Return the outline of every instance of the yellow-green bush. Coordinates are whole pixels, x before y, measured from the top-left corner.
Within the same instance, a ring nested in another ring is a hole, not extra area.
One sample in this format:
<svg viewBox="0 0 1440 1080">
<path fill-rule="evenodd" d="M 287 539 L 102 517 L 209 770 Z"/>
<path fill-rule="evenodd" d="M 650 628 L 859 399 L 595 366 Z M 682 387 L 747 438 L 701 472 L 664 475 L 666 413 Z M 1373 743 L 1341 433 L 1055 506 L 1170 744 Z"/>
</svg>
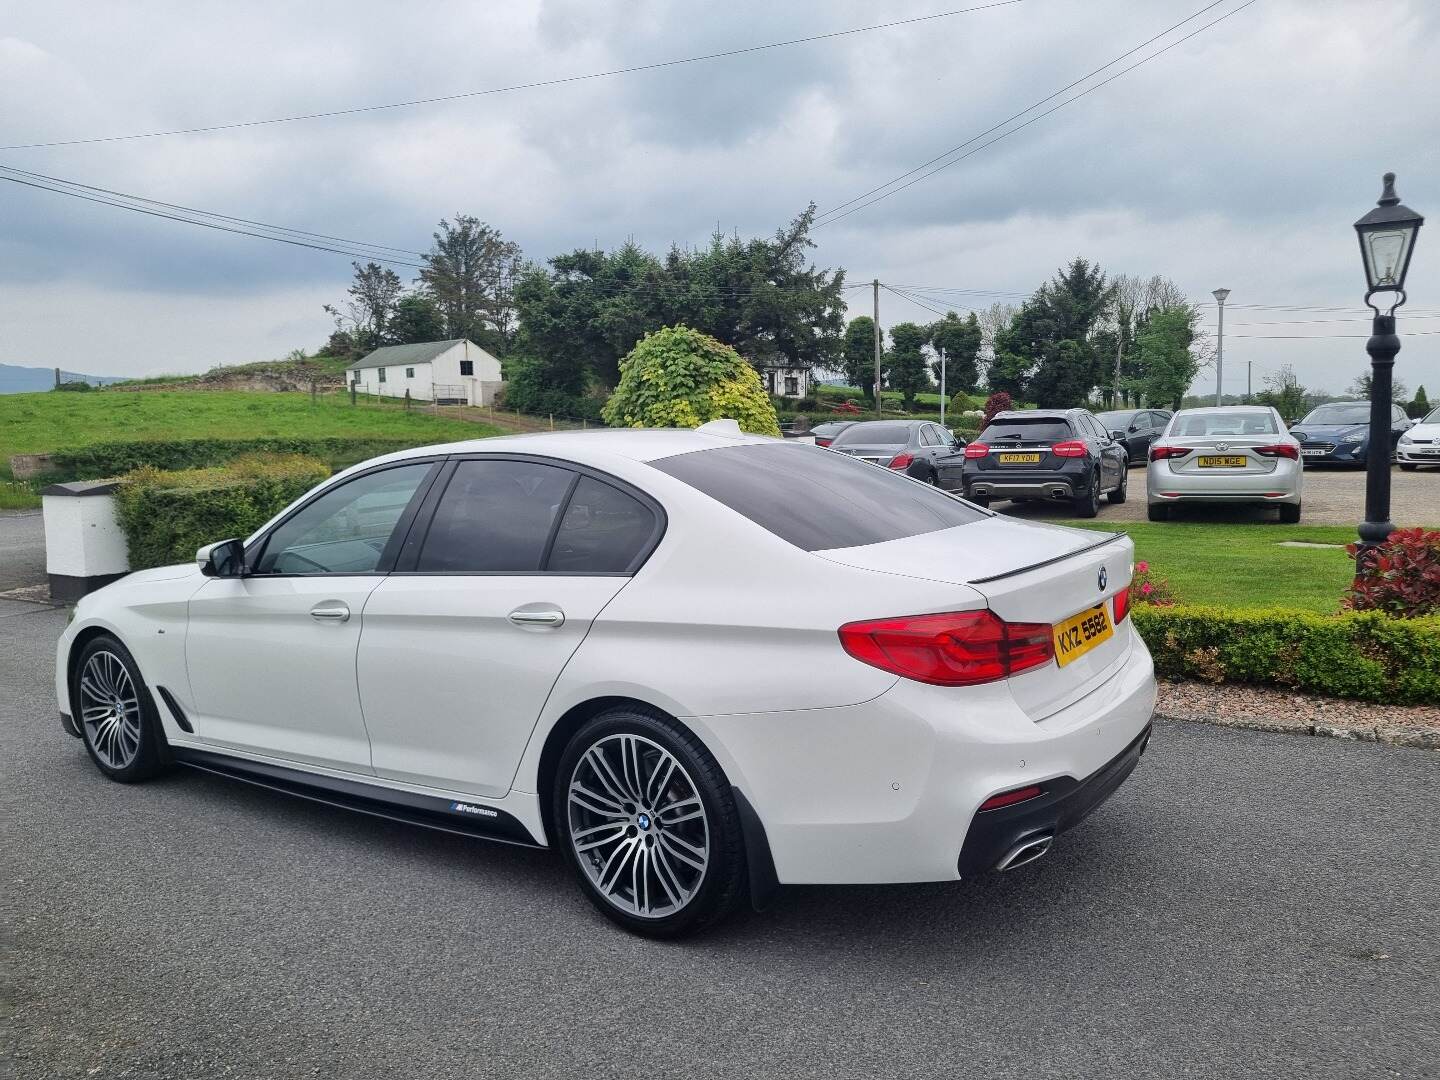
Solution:
<svg viewBox="0 0 1440 1080">
<path fill-rule="evenodd" d="M 1154 607 L 1138 605 L 1131 612 L 1136 626 L 1155 658 L 1157 673 L 1211 681 L 1265 684 L 1322 694 L 1385 703 L 1440 703 L 1440 617 L 1397 619 L 1374 612 L 1348 612 L 1334 616 L 1284 609 L 1236 609 L 1194 606 Z"/>
<path fill-rule="evenodd" d="M 330 475 L 330 469 L 324 462 L 301 455 L 246 455 L 222 467 L 169 471 L 144 466 L 125 475 L 117 492 L 117 517 L 126 536 L 132 570 L 191 561 L 198 547 L 219 540 L 248 535 L 299 496 Z"/>
<path fill-rule="evenodd" d="M 601 413 L 606 423 L 616 427 L 671 427 L 692 428 L 712 420 L 726 418 L 737 420 L 741 429 L 755 434 L 780 436 L 776 411 L 756 372 L 734 349 L 705 334 L 684 326 L 673 326 L 646 335 L 620 363 L 620 382 Z"/>
</svg>

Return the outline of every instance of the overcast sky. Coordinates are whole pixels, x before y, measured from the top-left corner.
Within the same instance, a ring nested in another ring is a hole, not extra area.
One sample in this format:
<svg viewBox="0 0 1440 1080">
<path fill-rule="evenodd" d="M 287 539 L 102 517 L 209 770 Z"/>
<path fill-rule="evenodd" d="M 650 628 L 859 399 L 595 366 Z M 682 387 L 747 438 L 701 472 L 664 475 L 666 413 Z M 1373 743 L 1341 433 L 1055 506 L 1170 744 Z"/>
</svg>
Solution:
<svg viewBox="0 0 1440 1080">
<path fill-rule="evenodd" d="M 463 210 L 494 224 L 536 261 L 578 246 L 701 244 L 715 227 L 767 235 L 810 202 L 831 208 L 952 148 L 1193 13 L 1207 0 L 1023 0 L 1017 4 L 912 25 L 648 72 L 401 109 L 208 134 L 0 152 L 0 164 L 224 213 L 403 248 L 424 249 L 437 220 Z M 927 304 L 960 309 L 1031 291 L 1061 263 L 1082 254 L 1112 273 L 1166 274 L 1213 312 L 1212 288 L 1232 288 L 1226 322 L 1227 392 L 1290 362 L 1307 385 L 1340 391 L 1364 365 L 1363 278 L 1351 223 L 1371 206 L 1389 168 L 1407 205 L 1440 216 L 1440 5 L 1430 0 L 1260 0 L 1212 29 L 937 175 L 816 232 L 818 264 L 927 291 Z M 950 10 L 967 0 L 755 2 L 544 0 L 538 3 L 208 2 L 117 4 L 0 1 L 0 145 L 118 135 L 385 103 L 645 64 Z M 331 328 L 321 304 L 341 299 L 351 271 L 341 256 L 223 234 L 0 182 L 0 361 L 120 375 L 199 370 L 318 346 Z M 1421 233 L 1402 330 L 1432 332 L 1405 339 L 1396 375 L 1440 392 L 1440 236 Z M 882 323 L 934 316 L 884 293 Z M 1149 51 L 1241 4 L 1226 0 Z M 852 290 L 856 313 L 869 308 L 869 290 Z M 1303 342 L 1255 335 L 1322 335 Z"/>
</svg>

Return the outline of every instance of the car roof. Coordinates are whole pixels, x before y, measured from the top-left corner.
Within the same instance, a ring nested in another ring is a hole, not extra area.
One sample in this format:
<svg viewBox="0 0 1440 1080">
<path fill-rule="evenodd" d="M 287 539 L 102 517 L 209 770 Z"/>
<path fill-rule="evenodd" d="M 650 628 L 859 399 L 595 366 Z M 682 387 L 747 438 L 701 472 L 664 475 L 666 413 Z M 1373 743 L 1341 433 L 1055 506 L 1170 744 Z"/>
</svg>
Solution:
<svg viewBox="0 0 1440 1080">
<path fill-rule="evenodd" d="M 619 429 L 598 428 L 589 430 L 544 432 L 476 439 L 416 447 L 385 456 L 386 461 L 441 454 L 500 453 L 585 458 L 599 455 L 623 458 L 642 463 L 698 450 L 755 443 L 771 443 L 783 440 L 740 432 L 736 429 L 731 433 L 693 429 Z"/>
<path fill-rule="evenodd" d="M 1002 410 L 995 414 L 992 420 L 1004 418 L 1068 418 L 1076 414 L 1085 412 L 1087 410 L 1076 408 L 1069 409 Z"/>
<path fill-rule="evenodd" d="M 1180 410 L 1176 416 L 1203 411 L 1208 412 L 1226 412 L 1260 414 L 1265 414 L 1273 411 L 1270 406 L 1252 405 L 1233 405 L 1229 406 L 1199 406 Z"/>
<path fill-rule="evenodd" d="M 860 427 L 879 424 L 892 425 L 917 426 L 921 424 L 938 423 L 938 419 L 934 420 L 920 419 L 894 418 L 896 419 L 874 419 L 862 421 L 854 421 L 853 426 Z"/>
</svg>

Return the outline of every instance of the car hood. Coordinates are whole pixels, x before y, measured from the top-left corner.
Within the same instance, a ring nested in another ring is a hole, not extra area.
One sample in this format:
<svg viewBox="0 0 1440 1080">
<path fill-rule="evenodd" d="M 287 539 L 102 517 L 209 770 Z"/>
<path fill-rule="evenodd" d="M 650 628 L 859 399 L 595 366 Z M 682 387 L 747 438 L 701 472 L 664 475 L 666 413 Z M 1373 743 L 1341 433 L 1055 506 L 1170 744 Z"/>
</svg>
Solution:
<svg viewBox="0 0 1440 1080">
<path fill-rule="evenodd" d="M 1368 431 L 1368 424 L 1346 424 L 1340 425 L 1300 424 L 1290 430 L 1292 437 L 1299 439 L 1320 437 L 1329 438 L 1341 438 L 1354 433 Z"/>
<path fill-rule="evenodd" d="M 1405 435 L 1412 439 L 1426 439 L 1433 440 L 1440 439 L 1440 424 L 1416 424 L 1406 431 Z"/>
</svg>

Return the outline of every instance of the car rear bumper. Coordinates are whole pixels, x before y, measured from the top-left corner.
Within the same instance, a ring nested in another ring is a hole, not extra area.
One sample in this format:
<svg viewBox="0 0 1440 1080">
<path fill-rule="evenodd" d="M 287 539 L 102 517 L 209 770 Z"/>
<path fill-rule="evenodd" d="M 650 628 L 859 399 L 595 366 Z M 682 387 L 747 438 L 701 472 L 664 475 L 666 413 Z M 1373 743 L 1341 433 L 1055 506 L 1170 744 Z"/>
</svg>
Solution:
<svg viewBox="0 0 1440 1080">
<path fill-rule="evenodd" d="M 1147 491 L 1149 502 L 1157 504 L 1186 501 L 1229 502 L 1296 503 L 1301 499 L 1303 470 L 1300 463 L 1286 460 L 1269 473 L 1176 472 L 1164 462 L 1151 462 L 1147 474 Z"/>
<path fill-rule="evenodd" d="M 1092 471 L 1088 464 L 1069 471 L 1040 471 L 1010 468 L 942 467 L 939 474 L 942 487 L 958 491 L 967 499 L 978 496 L 994 499 L 1032 498 L 1037 499 L 1070 500 L 1088 493 Z"/>
<path fill-rule="evenodd" d="M 856 884 L 955 880 L 961 875 L 962 853 L 983 801 L 998 793 L 1037 783 L 1053 794 L 1054 828 L 1069 827 L 1105 796 L 1094 779 L 1148 731 L 1155 698 L 1154 663 L 1133 628 L 1126 635 L 1127 650 L 1106 678 L 1077 701 L 1037 721 L 1021 708 L 1006 682 L 968 688 L 944 688 L 903 680 L 870 702 L 844 708 L 684 718 L 718 755 L 733 783 L 744 793 L 764 825 L 779 881 L 786 884 Z M 1060 796 L 1083 787 L 1085 792 L 1060 801 Z"/>
</svg>

